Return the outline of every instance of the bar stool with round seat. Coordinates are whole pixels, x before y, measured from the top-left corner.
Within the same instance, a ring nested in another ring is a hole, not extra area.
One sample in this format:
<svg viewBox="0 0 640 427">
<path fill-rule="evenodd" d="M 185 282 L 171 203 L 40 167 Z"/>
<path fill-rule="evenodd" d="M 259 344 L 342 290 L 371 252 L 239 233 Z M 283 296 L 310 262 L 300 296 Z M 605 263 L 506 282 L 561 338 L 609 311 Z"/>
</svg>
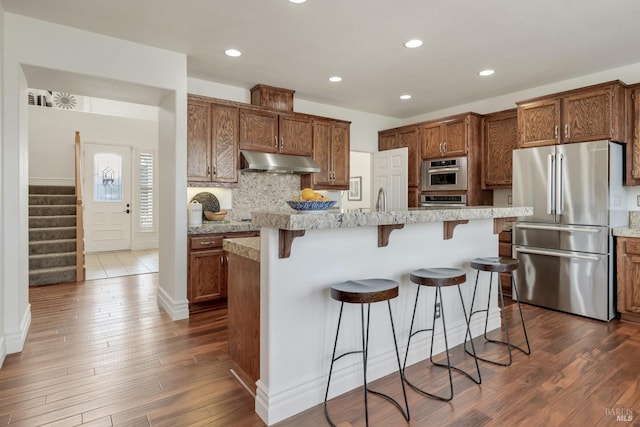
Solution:
<svg viewBox="0 0 640 427">
<path fill-rule="evenodd" d="M 470 321 L 473 315 L 480 313 L 486 313 L 484 333 L 483 336 L 486 342 L 506 345 L 508 354 L 508 362 L 502 362 L 475 355 L 477 358 L 483 361 L 502 366 L 510 366 L 513 360 L 511 349 L 512 347 L 517 349 L 526 355 L 530 355 L 531 351 L 525 325 L 513 272 L 519 267 L 520 262 L 519 260 L 506 257 L 483 257 L 474 259 L 469 263 L 473 269 L 477 270 L 475 283 L 470 312 Z M 526 350 L 511 343 L 507 319 L 505 313 L 504 297 L 500 280 L 500 273 L 508 273 L 511 275 L 511 282 L 517 305 L 526 344 Z M 491 339 L 487 337 L 487 329 L 492 286 L 493 286 L 493 273 L 498 273 L 498 294 L 500 306 L 502 313 L 502 321 L 504 328 L 506 341 Z M 487 301 L 487 308 L 474 311 L 474 307 L 478 285 L 478 278 L 481 271 L 490 272 L 489 287 L 489 295 Z M 465 336 L 465 351 L 468 351 L 466 346 L 467 342 Z M 471 348 L 476 353 L 474 347 Z"/>
<path fill-rule="evenodd" d="M 331 287 L 331 297 L 341 303 L 336 334 L 329 373 L 324 401 L 324 410 L 326 418 L 330 425 L 336 427 L 329 415 L 327 403 L 331 379 L 335 362 L 345 356 L 355 354 L 362 354 L 364 378 L 363 377 L 364 391 L 365 413 L 366 426 L 369 426 L 368 409 L 368 392 L 378 395 L 388 400 L 396 406 L 406 420 L 409 421 L 409 410 L 406 392 L 403 380 L 399 353 L 391 308 L 390 300 L 398 296 L 399 286 L 396 281 L 384 279 L 366 279 L 362 280 L 352 280 L 336 284 Z M 404 399 L 404 408 L 393 398 L 380 392 L 369 389 L 367 382 L 367 365 L 369 342 L 370 303 L 387 301 L 393 339 L 398 367 L 398 371 Z M 344 305 L 345 303 L 360 304 L 360 310 L 362 338 L 362 350 L 347 351 L 336 357 L 336 352 Z M 365 304 L 367 309 L 365 322 Z"/>
<path fill-rule="evenodd" d="M 403 375 L 408 385 L 416 391 L 430 397 L 445 401 L 450 401 L 454 394 L 453 388 L 452 369 L 466 376 L 477 384 L 481 384 L 481 377 L 478 362 L 474 357 L 477 375 L 477 379 L 467 372 L 457 367 L 451 365 L 445 318 L 445 310 L 442 299 L 442 287 L 457 286 L 466 326 L 465 339 L 470 334 L 469 321 L 466 311 L 460 285 L 466 282 L 466 273 L 462 270 L 455 268 L 427 268 L 414 271 L 410 275 L 410 280 L 418 285 L 413 311 L 406 352 L 403 367 Z M 414 336 L 420 333 L 431 331 L 431 339 L 429 361 L 435 366 L 448 368 L 450 391 L 449 396 L 443 396 L 428 392 L 413 384 L 406 376 L 405 370 L 411 341 Z M 434 299 L 432 328 L 413 331 L 420 290 L 423 286 L 428 287 L 435 287 L 436 294 Z M 447 364 L 437 363 L 433 360 L 433 346 L 435 331 L 437 307 L 438 301 L 440 305 L 441 320 L 443 328 Z"/>
</svg>

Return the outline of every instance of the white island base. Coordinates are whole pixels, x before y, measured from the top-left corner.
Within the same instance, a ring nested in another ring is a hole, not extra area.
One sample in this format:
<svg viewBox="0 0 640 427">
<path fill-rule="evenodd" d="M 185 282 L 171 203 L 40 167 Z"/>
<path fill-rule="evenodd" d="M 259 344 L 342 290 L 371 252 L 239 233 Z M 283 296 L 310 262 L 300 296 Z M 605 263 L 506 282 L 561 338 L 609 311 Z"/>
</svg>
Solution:
<svg viewBox="0 0 640 427">
<path fill-rule="evenodd" d="M 365 218 L 367 225 L 353 226 L 344 218 L 315 219 L 311 216 L 328 214 L 286 215 L 303 222 L 285 221 L 283 217 L 275 218 L 272 213 L 253 213 L 253 223 L 261 227 L 261 259 L 260 378 L 257 383 L 256 412 L 268 426 L 323 402 L 340 304 L 331 298 L 329 289 L 332 284 L 352 279 L 381 278 L 396 280 L 400 283 L 399 297 L 391 301 L 401 360 L 404 360 L 413 305 L 417 288 L 409 279 L 410 271 L 425 267 L 455 267 L 467 271 L 467 282 L 461 286 L 468 312 L 476 273 L 468 263 L 475 257 L 498 256 L 498 236 L 494 232 L 494 218 L 529 215 L 526 207 L 503 210 L 486 209 L 492 212 L 477 220 L 477 215 L 466 216 L 470 221 L 456 226 L 451 239 L 443 239 L 443 219 L 421 223 L 411 218 L 388 234 L 388 245 L 379 247 L 379 226 L 371 224 L 371 217 Z M 387 303 L 371 304 L 371 332 L 368 363 L 368 380 L 372 381 L 398 370 L 389 322 Z M 362 385 L 361 357 L 351 355 L 335 363 L 330 398 Z M 449 345 L 453 347 L 463 342 L 466 328 L 456 287 L 443 288 L 444 313 L 447 324 Z M 360 311 L 357 304 L 345 304 L 338 351 L 356 350 L 360 344 Z M 434 289 L 422 289 L 420 293 L 421 302 L 416 317 L 416 326 L 421 329 L 431 326 Z M 427 358 L 429 333 L 424 333 L 413 340 L 407 366 Z M 489 329 L 499 328 L 501 319 L 497 303 L 497 287 L 494 286 L 489 316 Z M 299 237 L 289 238 L 290 256 L 282 253 L 281 229 L 298 230 Z M 477 302 L 486 306 L 489 274 L 482 273 Z M 444 341 L 439 318 L 433 353 L 444 352 Z M 484 328 L 484 316 L 473 317 L 472 336 L 479 336 Z M 388 224 L 391 217 L 375 217 L 379 224 Z"/>
</svg>

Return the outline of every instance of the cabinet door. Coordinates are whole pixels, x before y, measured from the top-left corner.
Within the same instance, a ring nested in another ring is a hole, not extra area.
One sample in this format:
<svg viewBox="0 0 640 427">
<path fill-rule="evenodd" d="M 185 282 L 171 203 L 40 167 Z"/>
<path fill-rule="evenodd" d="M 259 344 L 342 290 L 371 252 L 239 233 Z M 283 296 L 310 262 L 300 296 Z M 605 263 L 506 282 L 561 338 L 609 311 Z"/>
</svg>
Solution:
<svg viewBox="0 0 640 427">
<path fill-rule="evenodd" d="M 212 150 L 212 162 L 213 166 L 211 172 L 213 182 L 234 183 L 238 182 L 238 125 L 239 117 L 238 108 L 234 107 L 211 104 Z"/>
<path fill-rule="evenodd" d="M 560 99 L 550 99 L 548 100 L 536 101 L 519 105 L 517 109 L 518 132 L 519 146 L 521 147 L 553 145 L 559 142 L 560 130 Z"/>
<path fill-rule="evenodd" d="M 346 190 L 349 188 L 350 146 L 350 125 L 347 123 L 336 122 L 332 124 L 331 149 L 331 160 L 333 173 L 332 182 L 333 189 L 340 190 Z"/>
<path fill-rule="evenodd" d="M 563 114 L 562 143 L 581 142 L 606 139 L 611 138 L 612 120 L 612 104 L 611 100 L 612 94 L 610 88 L 598 88 L 600 89 L 586 90 L 578 94 L 568 96 L 564 98 L 562 108 Z"/>
<path fill-rule="evenodd" d="M 272 112 L 246 109 L 241 108 L 239 111 L 239 147 L 246 150 L 273 153 L 277 153 L 279 144 L 278 135 L 278 115 Z"/>
<path fill-rule="evenodd" d="M 396 129 L 384 132 L 379 134 L 378 149 L 380 151 L 384 151 L 396 148 L 397 138 L 398 133 Z"/>
<path fill-rule="evenodd" d="M 188 106 L 187 133 L 187 177 L 188 181 L 210 181 L 211 177 L 210 170 L 211 149 L 210 138 L 210 122 L 209 103 L 188 99 Z"/>
<path fill-rule="evenodd" d="M 640 239 L 634 238 L 625 238 L 617 237 L 618 253 L 618 278 L 617 282 L 618 310 L 625 318 L 625 314 L 631 314 L 632 320 L 640 321 Z"/>
<path fill-rule="evenodd" d="M 632 139 L 632 154 L 631 175 L 633 179 L 640 179 L 640 87 L 632 90 L 632 124 L 633 128 Z M 627 153 L 629 153 L 629 149 L 627 147 Z M 627 166 L 629 166 L 629 162 L 627 160 Z"/>
<path fill-rule="evenodd" d="M 466 122 L 465 117 L 451 121 L 449 121 L 443 124 L 443 131 L 444 135 L 443 142 L 443 155 L 448 157 L 453 156 L 461 156 L 466 155 L 467 151 Z"/>
<path fill-rule="evenodd" d="M 312 180 L 311 186 L 327 186 L 331 185 L 331 131 L 332 127 L 330 122 L 317 120 L 313 122 L 313 158 L 321 166 L 321 171 L 318 173 L 311 174 Z"/>
<path fill-rule="evenodd" d="M 193 251 L 189 254 L 189 294 L 190 303 L 196 303 L 214 300 L 226 297 L 226 271 L 224 265 L 223 249 L 213 249 L 215 250 Z"/>
<path fill-rule="evenodd" d="M 312 122 L 309 118 L 301 116 L 279 115 L 279 152 L 283 154 L 287 154 L 309 156 L 313 156 L 313 141 Z"/>
<path fill-rule="evenodd" d="M 421 192 L 419 187 L 412 186 L 408 186 L 408 206 L 409 208 L 416 207 L 420 207 L 421 205 Z"/>
<path fill-rule="evenodd" d="M 422 143 L 421 150 L 423 159 L 428 159 L 442 156 L 443 148 L 443 134 L 440 123 L 425 125 L 422 130 Z"/>
<path fill-rule="evenodd" d="M 515 109 L 506 112 L 486 115 L 484 119 L 483 146 L 483 158 L 482 162 L 483 176 L 483 188 L 488 189 L 506 187 L 510 187 L 512 182 L 512 151 L 517 148 L 518 143 L 517 136 L 517 114 Z"/>
<path fill-rule="evenodd" d="M 420 162 L 421 160 L 418 153 L 419 145 L 419 129 L 416 125 L 408 128 L 403 128 L 398 131 L 398 141 L 397 148 L 408 147 L 408 186 L 419 186 Z M 411 198 L 409 202 L 411 207 Z"/>
</svg>

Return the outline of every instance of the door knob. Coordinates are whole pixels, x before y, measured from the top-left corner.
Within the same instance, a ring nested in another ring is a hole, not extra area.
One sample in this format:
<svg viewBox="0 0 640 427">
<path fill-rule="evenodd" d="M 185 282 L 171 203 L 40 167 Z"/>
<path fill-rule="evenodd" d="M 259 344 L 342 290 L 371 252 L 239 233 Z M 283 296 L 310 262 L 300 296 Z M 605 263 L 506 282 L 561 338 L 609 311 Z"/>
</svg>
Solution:
<svg viewBox="0 0 640 427">
<path fill-rule="evenodd" d="M 130 213 L 130 209 L 127 209 L 122 212 L 124 212 L 128 214 Z"/>
</svg>

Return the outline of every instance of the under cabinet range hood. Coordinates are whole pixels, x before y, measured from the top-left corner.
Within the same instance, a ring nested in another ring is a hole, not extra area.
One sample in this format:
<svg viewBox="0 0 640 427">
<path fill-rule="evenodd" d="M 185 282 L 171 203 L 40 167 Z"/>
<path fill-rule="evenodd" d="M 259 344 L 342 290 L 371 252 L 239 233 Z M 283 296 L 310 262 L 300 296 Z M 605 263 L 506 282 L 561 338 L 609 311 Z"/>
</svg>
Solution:
<svg viewBox="0 0 640 427">
<path fill-rule="evenodd" d="M 321 168 L 311 157 L 269 153 L 257 152 L 241 150 L 241 170 L 245 171 L 302 174 L 320 172 Z"/>
</svg>

